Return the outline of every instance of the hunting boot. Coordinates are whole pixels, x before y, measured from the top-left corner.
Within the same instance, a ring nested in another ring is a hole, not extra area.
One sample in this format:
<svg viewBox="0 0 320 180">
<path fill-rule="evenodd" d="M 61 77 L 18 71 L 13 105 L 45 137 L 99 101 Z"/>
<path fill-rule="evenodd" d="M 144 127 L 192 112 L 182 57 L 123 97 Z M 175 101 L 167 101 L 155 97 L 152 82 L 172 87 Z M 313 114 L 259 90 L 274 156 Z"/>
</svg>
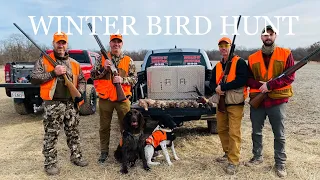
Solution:
<svg viewBox="0 0 320 180">
<path fill-rule="evenodd" d="M 254 157 L 249 160 L 251 161 L 246 162 L 245 165 L 246 166 L 250 167 L 256 165 L 261 164 L 263 162 L 263 158 L 261 157 Z"/>
<path fill-rule="evenodd" d="M 218 162 L 223 163 L 223 162 L 227 162 L 228 158 L 227 153 L 226 153 L 221 157 L 219 157 L 215 160 Z"/>
<path fill-rule="evenodd" d="M 101 154 L 98 160 L 99 163 L 103 163 L 107 160 L 108 156 L 108 152 L 101 152 Z"/>
<path fill-rule="evenodd" d="M 278 177 L 282 178 L 286 176 L 287 176 L 287 174 L 286 169 L 284 165 L 275 165 L 275 171 Z"/>
<path fill-rule="evenodd" d="M 226 169 L 226 173 L 230 175 L 234 175 L 237 171 L 238 166 L 237 166 L 233 164 L 229 163 Z"/>
<path fill-rule="evenodd" d="M 60 173 L 60 171 L 56 164 L 53 164 L 45 166 L 45 171 L 47 174 L 48 175 L 56 175 Z"/>
<path fill-rule="evenodd" d="M 73 159 L 72 162 L 73 164 L 78 166 L 83 167 L 87 166 L 89 164 L 85 159 L 81 158 L 75 158 L 77 159 Z"/>
</svg>

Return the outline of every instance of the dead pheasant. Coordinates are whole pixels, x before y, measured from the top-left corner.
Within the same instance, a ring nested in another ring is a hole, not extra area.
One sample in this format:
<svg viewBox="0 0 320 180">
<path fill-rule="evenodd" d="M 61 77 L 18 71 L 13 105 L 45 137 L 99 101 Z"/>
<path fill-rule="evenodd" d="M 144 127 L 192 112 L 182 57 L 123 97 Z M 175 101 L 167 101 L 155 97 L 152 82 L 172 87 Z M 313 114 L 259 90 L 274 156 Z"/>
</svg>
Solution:
<svg viewBox="0 0 320 180">
<path fill-rule="evenodd" d="M 148 111 L 148 105 L 146 101 L 144 100 L 146 99 L 139 99 L 138 105 L 143 108 L 144 108 L 145 111 Z"/>
<path fill-rule="evenodd" d="M 148 107 L 154 107 L 155 105 L 155 103 L 156 101 L 152 99 L 145 99 L 145 100 L 148 105 Z"/>
</svg>

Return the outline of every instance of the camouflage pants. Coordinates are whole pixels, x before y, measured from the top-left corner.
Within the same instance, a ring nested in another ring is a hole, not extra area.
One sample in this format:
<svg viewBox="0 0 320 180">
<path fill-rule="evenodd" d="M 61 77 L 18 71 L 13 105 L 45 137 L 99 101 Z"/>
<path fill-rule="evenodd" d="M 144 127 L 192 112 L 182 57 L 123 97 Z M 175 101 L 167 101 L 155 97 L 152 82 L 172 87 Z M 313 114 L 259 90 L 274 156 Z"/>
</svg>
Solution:
<svg viewBox="0 0 320 180">
<path fill-rule="evenodd" d="M 44 127 L 44 137 L 43 150 L 42 152 L 45 158 L 44 165 L 46 167 L 51 165 L 57 163 L 57 151 L 56 146 L 61 126 L 64 126 L 64 130 L 67 138 L 67 144 L 70 149 L 71 153 L 70 159 L 73 160 L 77 158 L 81 158 L 82 157 L 81 153 L 79 131 L 78 127 L 79 121 L 79 117 L 78 110 L 74 108 L 74 104 L 72 102 L 50 101 L 44 101 L 44 122 L 43 120 Z"/>
</svg>

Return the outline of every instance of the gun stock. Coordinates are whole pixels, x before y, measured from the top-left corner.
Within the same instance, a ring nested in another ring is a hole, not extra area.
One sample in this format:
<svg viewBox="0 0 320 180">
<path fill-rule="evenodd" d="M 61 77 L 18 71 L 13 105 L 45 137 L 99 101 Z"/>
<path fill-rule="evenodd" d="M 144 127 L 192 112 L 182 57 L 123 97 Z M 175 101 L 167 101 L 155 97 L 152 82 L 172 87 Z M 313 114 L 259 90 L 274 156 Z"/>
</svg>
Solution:
<svg viewBox="0 0 320 180">
<path fill-rule="evenodd" d="M 259 107 L 262 102 L 267 96 L 267 94 L 265 93 L 259 93 L 259 94 L 249 101 L 249 103 L 252 107 L 257 108 Z"/>
<path fill-rule="evenodd" d="M 73 101 L 75 100 L 75 97 L 81 97 L 81 94 L 77 89 L 73 83 L 69 79 L 66 75 L 65 73 L 63 76 L 63 77 L 65 81 L 65 84 L 68 88 L 72 97 Z M 57 63 L 43 50 L 24 32 L 16 23 L 13 23 L 14 25 L 15 26 L 30 40 L 41 52 L 49 61 L 55 68 L 57 65 Z"/>
<path fill-rule="evenodd" d="M 115 85 L 117 96 L 117 102 L 121 102 L 127 99 L 125 95 L 122 87 L 120 83 L 112 83 Z M 100 48 L 100 50 L 105 59 L 108 60 L 107 52 L 98 36 L 98 35 L 95 34 L 93 35 L 97 42 Z M 117 76 L 119 75 L 117 69 L 111 61 L 111 71 L 113 76 Z M 92 27 L 91 23 L 89 23 L 87 24 L 92 33 L 95 33 L 92 31 Z"/>
<path fill-rule="evenodd" d="M 315 55 L 320 52 L 320 48 L 319 48 L 315 50 L 307 56 L 302 59 L 296 64 L 292 66 L 286 70 L 280 75 L 273 79 L 276 79 L 281 78 L 281 77 L 290 75 L 295 72 L 301 68 L 309 62 L 311 57 Z M 258 95 L 251 99 L 250 98 L 249 104 L 254 108 L 258 108 L 262 102 L 267 96 L 267 93 L 259 93 Z"/>
<path fill-rule="evenodd" d="M 235 43 L 236 33 L 233 38 L 232 44 L 231 47 L 228 58 L 227 63 L 225 68 L 225 72 L 222 79 L 220 84 L 225 83 L 231 66 L 231 63 L 232 57 L 234 53 L 235 46 L 234 41 Z M 218 110 L 223 113 L 227 112 L 226 111 L 225 99 L 225 95 L 220 95 L 219 100 L 218 106 Z M 241 14 L 238 19 L 237 26 L 237 31 L 240 23 L 241 16 Z"/>
</svg>

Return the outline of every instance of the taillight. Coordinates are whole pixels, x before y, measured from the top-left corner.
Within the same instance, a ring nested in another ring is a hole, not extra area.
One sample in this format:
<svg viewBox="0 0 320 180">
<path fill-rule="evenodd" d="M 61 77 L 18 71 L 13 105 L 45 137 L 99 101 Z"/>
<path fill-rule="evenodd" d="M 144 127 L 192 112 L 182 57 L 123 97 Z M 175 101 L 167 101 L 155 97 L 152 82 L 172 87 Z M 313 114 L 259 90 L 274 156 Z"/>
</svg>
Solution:
<svg viewBox="0 0 320 180">
<path fill-rule="evenodd" d="M 11 83 L 11 72 L 10 74 L 11 70 L 11 66 L 8 62 L 5 66 L 5 82 L 7 83 Z"/>
</svg>

